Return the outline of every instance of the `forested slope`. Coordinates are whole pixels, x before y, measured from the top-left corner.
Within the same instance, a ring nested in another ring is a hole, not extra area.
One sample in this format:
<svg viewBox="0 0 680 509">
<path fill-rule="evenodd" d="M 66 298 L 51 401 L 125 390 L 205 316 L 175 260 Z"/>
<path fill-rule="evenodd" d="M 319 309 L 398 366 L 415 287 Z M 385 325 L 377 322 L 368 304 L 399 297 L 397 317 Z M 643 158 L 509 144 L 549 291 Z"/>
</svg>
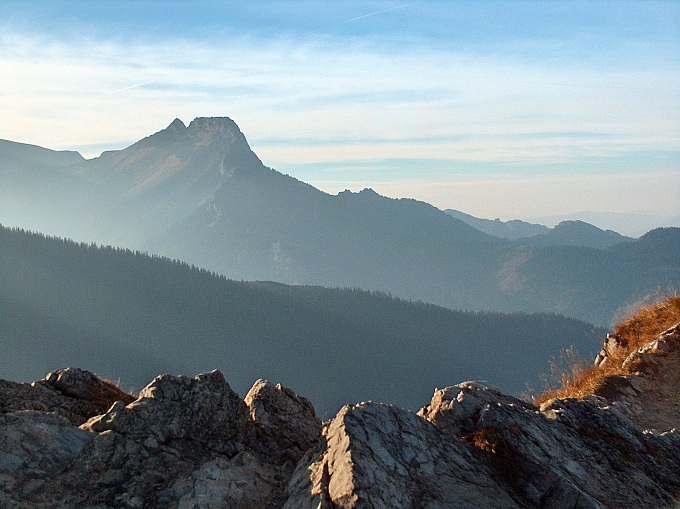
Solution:
<svg viewBox="0 0 680 509">
<path fill-rule="evenodd" d="M 138 389 L 159 372 L 192 373 L 219 368 L 241 394 L 260 376 L 296 387 L 310 397 L 322 415 L 349 401 L 380 400 L 415 409 L 432 390 L 463 379 L 485 379 L 509 392 L 524 391 L 526 381 L 536 388 L 539 375 L 548 371 L 548 360 L 572 344 L 587 354 L 596 351 L 604 332 L 582 322 L 550 314 L 513 314 L 458 312 L 432 305 L 405 301 L 380 293 L 356 290 L 282 285 L 278 283 L 233 281 L 187 264 L 128 250 L 82 244 L 4 228 L 0 229 L 0 339 L 4 349 L 0 361 L 0 378 L 29 381 L 57 368 L 76 364 L 120 381 L 125 388 Z"/>
</svg>

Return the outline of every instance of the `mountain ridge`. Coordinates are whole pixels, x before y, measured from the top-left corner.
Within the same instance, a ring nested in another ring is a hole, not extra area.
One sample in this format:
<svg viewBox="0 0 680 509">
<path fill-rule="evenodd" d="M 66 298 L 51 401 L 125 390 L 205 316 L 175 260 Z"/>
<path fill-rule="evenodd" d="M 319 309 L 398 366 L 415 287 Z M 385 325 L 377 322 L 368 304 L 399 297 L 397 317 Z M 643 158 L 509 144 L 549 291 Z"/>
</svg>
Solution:
<svg viewBox="0 0 680 509">
<path fill-rule="evenodd" d="M 443 211 L 492 236 L 512 241 L 518 245 L 539 246 L 549 246 L 572 245 L 601 249 L 617 244 L 634 240 L 630 237 L 624 236 L 612 230 L 603 230 L 589 223 L 576 219 L 564 220 L 551 228 L 541 224 L 534 224 L 519 220 L 502 221 L 498 219 L 492 220 L 477 218 L 471 215 L 452 209 Z"/>
<path fill-rule="evenodd" d="M 553 225 L 566 220 L 582 220 L 594 225 L 604 230 L 610 229 L 618 232 L 624 235 L 636 238 L 651 230 L 664 227 L 680 227 L 680 216 L 669 217 L 658 214 L 639 212 L 624 213 L 618 212 L 598 212 L 585 210 L 573 213 L 549 216 L 535 217 L 529 218 L 528 221 L 549 225 Z"/>
<path fill-rule="evenodd" d="M 494 220 L 479 218 L 461 211 L 452 209 L 445 209 L 444 212 L 463 221 L 472 226 L 486 233 L 499 238 L 504 238 L 510 240 L 516 240 L 535 236 L 543 233 L 547 233 L 550 229 L 546 226 L 541 224 L 535 224 L 516 219 L 515 220 L 503 221 L 497 218 Z"/>
<path fill-rule="evenodd" d="M 409 199 L 393 200 L 369 191 L 331 195 L 265 166 L 252 150 L 237 125 L 229 117 L 195 119 L 187 126 L 175 120 L 165 129 L 126 148 L 53 172 L 53 185 L 45 185 L 40 177 L 48 167 L 27 163 L 21 172 L 12 174 L 0 167 L 1 222 L 83 241 L 123 246 L 184 260 L 235 279 L 280 281 L 284 283 L 352 287 L 383 291 L 412 300 L 422 300 L 455 309 L 556 312 L 607 326 L 618 309 L 645 297 L 659 287 L 680 287 L 680 267 L 677 262 L 655 267 L 637 247 L 623 250 L 623 242 L 595 252 L 572 246 L 521 246 L 486 234 L 428 204 Z M 572 271 L 581 264 L 590 275 L 595 267 L 603 273 L 587 279 Z"/>
</svg>

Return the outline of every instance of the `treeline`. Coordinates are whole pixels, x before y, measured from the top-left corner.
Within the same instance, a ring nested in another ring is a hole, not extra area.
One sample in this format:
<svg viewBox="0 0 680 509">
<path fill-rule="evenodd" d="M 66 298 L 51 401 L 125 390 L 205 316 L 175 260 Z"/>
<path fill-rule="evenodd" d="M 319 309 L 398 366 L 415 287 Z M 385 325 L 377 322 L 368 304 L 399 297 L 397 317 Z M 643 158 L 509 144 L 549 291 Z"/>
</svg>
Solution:
<svg viewBox="0 0 680 509">
<path fill-rule="evenodd" d="M 284 285 L 279 283 L 234 281 L 186 263 L 126 249 L 56 239 L 18 229 L 0 228 L 0 337 L 4 351 L 0 359 L 0 378 L 29 381 L 43 376 L 48 371 L 73 364 L 119 381 L 127 389 L 139 389 L 161 372 L 192 374 L 218 368 L 242 395 L 258 377 L 282 383 L 311 398 L 320 413 L 333 412 L 344 403 L 373 399 L 415 409 L 427 402 L 434 389 L 469 379 L 484 379 L 510 392 L 522 392 L 527 384 L 540 386 L 539 375 L 548 371 L 550 358 L 572 344 L 585 353 L 595 352 L 605 331 L 559 315 L 454 311 L 433 305 L 394 298 L 386 293 L 347 289 Z"/>
<path fill-rule="evenodd" d="M 17 227 L 5 227 L 0 222 L 0 246 L 6 245 L 8 249 L 22 249 L 41 248 L 45 246 L 47 240 L 53 243 L 51 247 L 57 253 L 61 250 L 57 248 L 61 244 L 64 253 L 76 249 L 83 250 L 88 253 L 95 256 L 105 255 L 112 255 L 111 260 L 134 257 L 140 260 L 165 263 L 175 267 L 180 267 L 212 277 L 226 280 L 226 277 L 213 271 L 197 267 L 184 261 L 138 250 L 133 250 L 123 247 L 107 245 L 102 245 L 92 242 L 79 242 L 72 239 L 51 236 Z"/>
</svg>

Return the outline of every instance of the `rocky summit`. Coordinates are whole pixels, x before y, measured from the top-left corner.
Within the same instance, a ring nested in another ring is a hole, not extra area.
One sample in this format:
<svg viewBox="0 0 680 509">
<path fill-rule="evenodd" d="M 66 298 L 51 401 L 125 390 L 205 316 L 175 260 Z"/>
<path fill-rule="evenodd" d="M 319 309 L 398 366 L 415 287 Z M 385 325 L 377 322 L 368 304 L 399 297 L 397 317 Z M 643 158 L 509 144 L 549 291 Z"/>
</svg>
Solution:
<svg viewBox="0 0 680 509">
<path fill-rule="evenodd" d="M 632 374 L 607 381 L 596 394 L 580 399 L 552 399 L 537 407 L 476 381 L 436 390 L 430 403 L 416 413 L 390 405 L 370 402 L 344 406 L 332 420 L 322 424 L 310 402 L 289 389 L 260 379 L 242 400 L 218 370 L 195 377 L 160 375 L 134 397 L 88 372 L 69 367 L 32 384 L 0 381 L 0 507 L 7 508 L 280 508 L 293 509 L 378 508 L 594 508 L 676 507 L 680 500 L 680 468 L 679 395 L 680 323 L 628 356 L 624 362 L 634 363 Z M 616 338 L 608 338 L 596 364 L 615 362 Z"/>
</svg>

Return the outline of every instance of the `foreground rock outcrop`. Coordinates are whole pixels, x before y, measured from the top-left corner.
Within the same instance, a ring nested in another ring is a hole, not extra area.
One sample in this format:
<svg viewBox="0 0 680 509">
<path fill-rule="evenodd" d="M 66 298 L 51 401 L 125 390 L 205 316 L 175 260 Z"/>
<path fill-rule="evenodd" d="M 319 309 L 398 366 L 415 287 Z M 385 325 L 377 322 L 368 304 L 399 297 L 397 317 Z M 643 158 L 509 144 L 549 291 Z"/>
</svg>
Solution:
<svg viewBox="0 0 680 509">
<path fill-rule="evenodd" d="M 634 350 L 622 360 L 617 359 L 619 349 L 623 348 L 618 337 L 609 334 L 596 361 L 596 365 L 603 366 L 612 362 L 620 362 L 630 374 L 608 378 L 595 393 L 612 401 L 617 411 L 638 428 L 664 430 L 680 426 L 680 323 L 665 331 L 652 341 Z"/>
<path fill-rule="evenodd" d="M 217 371 L 191 377 L 163 375 L 156 378 L 134 398 L 88 372 L 70 368 L 58 371 L 31 385 L 0 381 L 0 507 L 17 508 L 283 508 L 287 509 L 384 508 L 595 508 L 674 507 L 680 499 L 680 440 L 678 407 L 680 354 L 680 325 L 665 332 L 651 344 L 638 350 L 635 374 L 605 384 L 598 394 L 581 399 L 553 399 L 538 408 L 481 383 L 468 382 L 436 391 L 431 402 L 416 414 L 390 405 L 369 402 L 343 407 L 333 419 L 322 425 L 309 401 L 286 388 L 259 380 L 242 400 Z"/>
</svg>

